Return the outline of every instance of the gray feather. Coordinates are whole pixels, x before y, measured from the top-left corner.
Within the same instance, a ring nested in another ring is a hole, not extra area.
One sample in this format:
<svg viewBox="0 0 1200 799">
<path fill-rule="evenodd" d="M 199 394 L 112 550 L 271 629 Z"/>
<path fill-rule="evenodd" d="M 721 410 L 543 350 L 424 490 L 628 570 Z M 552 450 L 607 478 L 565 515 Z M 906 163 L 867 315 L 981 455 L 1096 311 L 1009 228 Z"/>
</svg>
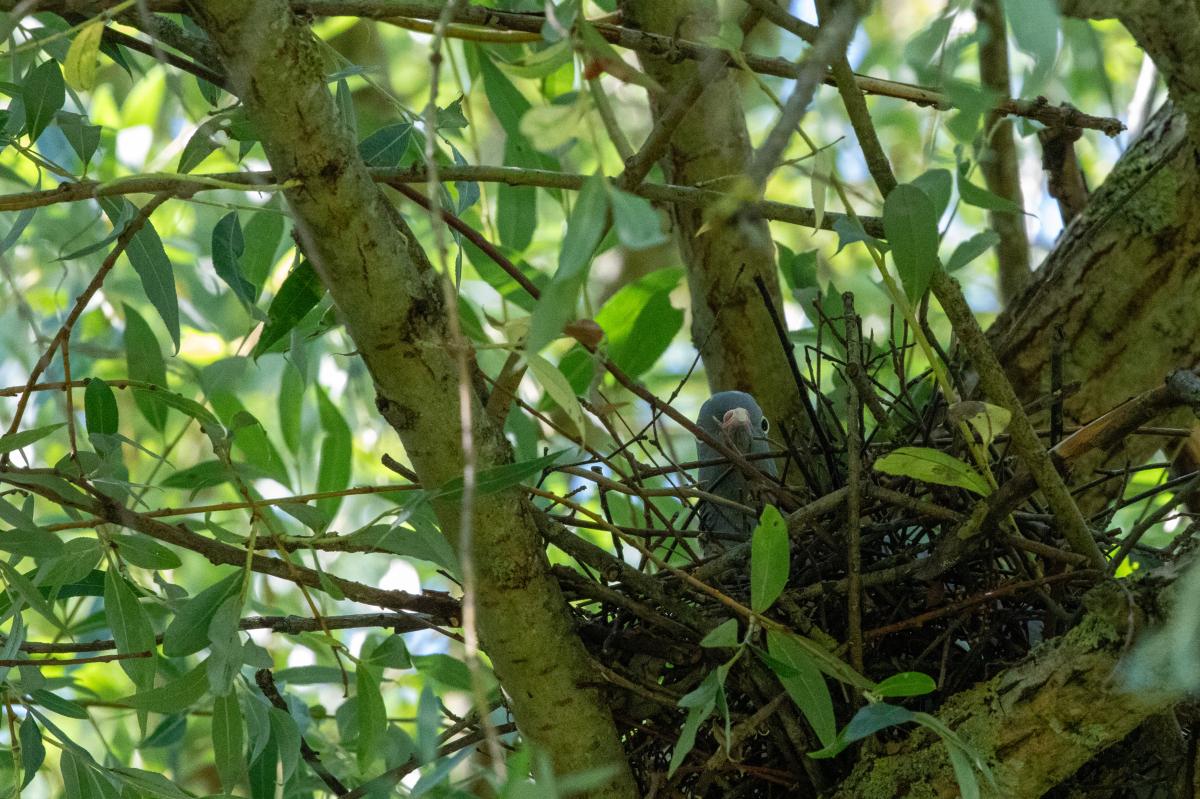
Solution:
<svg viewBox="0 0 1200 799">
<path fill-rule="evenodd" d="M 703 404 L 696 422 L 710 437 L 749 454 L 765 453 L 770 450 L 763 412 L 753 397 L 745 392 L 728 391 L 715 394 Z M 701 536 L 707 554 L 724 548 L 730 538 L 747 541 L 757 522 L 758 517 L 725 505 L 701 500 L 698 511 L 701 533 L 716 533 Z M 699 467 L 698 482 L 702 490 L 757 510 L 761 508 L 761 483 L 749 479 L 737 466 L 727 462 Z M 740 446 L 728 437 L 721 424 L 728 412 L 739 408 L 748 414 L 752 433 L 748 447 Z M 704 461 L 722 458 L 721 454 L 706 442 L 697 440 L 697 460 Z M 759 471 L 772 477 L 776 475 L 774 461 L 767 459 L 751 461 Z"/>
</svg>

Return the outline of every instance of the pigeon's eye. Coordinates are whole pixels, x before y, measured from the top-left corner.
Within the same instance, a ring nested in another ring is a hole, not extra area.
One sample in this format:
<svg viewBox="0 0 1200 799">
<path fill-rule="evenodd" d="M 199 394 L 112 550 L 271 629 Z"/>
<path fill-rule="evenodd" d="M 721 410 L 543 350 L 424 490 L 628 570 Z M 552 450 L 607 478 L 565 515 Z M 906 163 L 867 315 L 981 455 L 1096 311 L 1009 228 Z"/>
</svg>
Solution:
<svg viewBox="0 0 1200 799">
<path fill-rule="evenodd" d="M 765 417 L 760 421 L 760 426 L 763 433 L 768 433 L 770 426 L 769 421 Z"/>
</svg>

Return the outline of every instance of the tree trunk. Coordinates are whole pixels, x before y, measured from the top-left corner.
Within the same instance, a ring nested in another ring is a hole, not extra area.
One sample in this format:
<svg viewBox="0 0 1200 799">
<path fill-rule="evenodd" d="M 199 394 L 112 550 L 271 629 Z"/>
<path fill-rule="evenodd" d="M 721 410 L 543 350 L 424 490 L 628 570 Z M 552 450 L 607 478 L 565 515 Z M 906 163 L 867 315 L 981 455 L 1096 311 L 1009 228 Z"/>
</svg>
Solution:
<svg viewBox="0 0 1200 799">
<path fill-rule="evenodd" d="M 422 483 L 432 489 L 464 474 L 459 396 L 467 397 L 474 422 L 473 438 L 481 470 L 512 459 L 502 431 L 489 423 L 475 390 L 461 391 L 453 340 L 449 333 L 442 278 L 432 267 L 409 228 L 371 180 L 328 91 L 321 57 L 309 29 L 293 16 L 285 0 L 216 0 L 196 4 L 197 17 L 220 49 L 223 62 L 259 136 L 276 175 L 301 185 L 286 192 L 302 246 L 330 291 L 376 383 L 378 408 L 398 433 Z M 458 555 L 475 561 L 479 632 L 524 736 L 550 755 L 557 771 L 565 774 L 606 767 L 615 769 L 610 782 L 586 795 L 625 799 L 637 795 L 612 718 L 596 690 L 582 686 L 592 678 L 586 652 L 575 634 L 558 583 L 551 577 L 531 505 L 521 492 L 508 490 L 476 497 L 473 510 L 473 548 Z M 460 507 L 456 501 L 440 501 L 435 508 L 452 545 L 459 545 Z"/>
</svg>

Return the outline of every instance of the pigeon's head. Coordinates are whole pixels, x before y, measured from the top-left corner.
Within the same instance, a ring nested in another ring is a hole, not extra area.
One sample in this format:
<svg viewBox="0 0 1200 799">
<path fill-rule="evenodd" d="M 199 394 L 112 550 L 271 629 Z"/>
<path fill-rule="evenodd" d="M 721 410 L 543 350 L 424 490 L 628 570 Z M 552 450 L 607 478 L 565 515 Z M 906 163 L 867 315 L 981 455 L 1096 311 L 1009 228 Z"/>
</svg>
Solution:
<svg viewBox="0 0 1200 799">
<path fill-rule="evenodd" d="M 765 451 L 769 424 L 757 402 L 750 394 L 738 391 L 724 391 L 713 395 L 702 406 L 696 423 L 711 437 L 728 445 L 740 452 L 748 454 L 757 451 Z"/>
</svg>

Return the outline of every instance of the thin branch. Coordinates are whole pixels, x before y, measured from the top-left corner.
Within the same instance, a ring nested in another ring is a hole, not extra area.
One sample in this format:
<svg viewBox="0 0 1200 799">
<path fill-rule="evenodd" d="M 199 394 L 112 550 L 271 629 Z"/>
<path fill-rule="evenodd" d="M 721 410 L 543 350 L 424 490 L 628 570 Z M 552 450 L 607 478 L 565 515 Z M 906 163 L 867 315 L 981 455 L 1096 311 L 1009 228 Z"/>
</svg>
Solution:
<svg viewBox="0 0 1200 799">
<path fill-rule="evenodd" d="M 847 379 L 847 497 L 846 501 L 847 515 L 846 525 L 847 571 L 848 587 L 847 594 L 848 634 L 851 664 L 859 673 L 864 673 L 864 642 L 862 626 L 862 544 L 861 513 L 862 489 L 864 482 L 862 456 L 862 403 L 857 386 L 852 379 Z M 854 293 L 847 292 L 842 295 L 845 317 L 848 363 L 861 367 L 862 351 L 860 321 L 854 310 Z"/>
<path fill-rule="evenodd" d="M 0 195 L 0 212 L 121 195 L 164 192 L 183 197 L 205 191 L 245 187 L 245 191 L 259 191 L 265 186 L 276 186 L 272 171 L 203 174 L 199 175 L 154 174 L 127 177 L 105 182 L 83 181 L 61 184 L 54 189 Z M 499 166 L 442 166 L 438 168 L 441 179 L 448 182 L 459 181 L 494 182 L 517 186 L 531 186 L 579 191 L 589 176 L 582 174 Z M 641 183 L 632 192 L 655 202 L 674 203 L 690 206 L 706 206 L 722 201 L 727 195 L 722 192 L 672 184 Z M 813 209 L 772 201 L 747 202 L 746 207 L 764 218 L 809 227 L 815 227 L 816 217 Z M 373 180 L 390 184 L 427 182 L 428 176 L 423 167 L 416 166 L 406 169 L 373 168 L 369 170 Z M 865 231 L 874 236 L 883 237 L 882 221 L 878 217 L 858 216 Z M 820 229 L 832 230 L 842 214 L 826 212 Z"/>
<path fill-rule="evenodd" d="M 940 269 L 936 269 L 931 280 L 931 286 L 978 373 L 981 387 L 990 399 L 1010 412 L 1011 419 L 1008 430 L 1015 450 L 1030 471 L 1054 513 L 1061 533 L 1075 551 L 1087 557 L 1093 566 L 1103 572 L 1108 564 L 1049 454 L 1039 439 L 1000 363 L 987 341 L 956 280 Z"/>
<path fill-rule="evenodd" d="M 827 75 L 829 64 L 845 53 L 845 49 L 856 27 L 857 17 L 852 2 L 842 5 L 834 18 L 822 27 L 821 35 L 797 69 L 794 88 L 771 131 L 756 153 L 747 171 L 747 177 L 760 192 L 771 173 L 778 165 L 786 148 L 810 103 L 817 87 Z"/>
<path fill-rule="evenodd" d="M 442 5 L 425 2 L 397 2 L 393 0 L 292 0 L 291 5 L 296 13 L 320 16 L 354 16 L 405 26 L 402 18 L 436 20 Z M 736 65 L 722 50 L 694 42 L 597 21 L 592 25 L 605 40 L 620 47 L 652 55 L 704 61 L 715 53 L 726 59 L 728 66 Z M 1001 113 L 1029 118 L 1049 126 L 1057 124 L 1101 131 L 1111 137 L 1126 129 L 1119 119 L 1087 115 L 1068 105 L 1053 106 L 1043 97 L 1032 100 L 1002 99 L 994 107 Z M 454 15 L 454 22 L 492 30 L 525 32 L 534 36 L 524 41 L 539 41 L 544 18 L 537 15 L 503 11 L 476 5 L 467 5 Z M 865 93 L 891 97 L 944 110 L 955 107 L 947 95 L 930 88 L 855 74 L 859 90 Z M 755 73 L 788 79 L 798 78 L 798 66 L 789 59 L 744 53 L 737 56 Z M 146 0 L 148 10 L 170 13 L 187 13 L 184 0 Z M 74 10 L 75 0 L 44 0 L 37 5 L 40 11 L 68 12 Z M 0 0 L 0 11 L 13 11 L 20 4 L 15 0 Z M 115 0 L 99 0 L 88 7 L 101 8 L 115 5 Z M 825 75 L 822 82 L 836 86 L 833 75 Z M 451 29 L 448 36 L 463 35 L 463 31 Z"/>
</svg>

